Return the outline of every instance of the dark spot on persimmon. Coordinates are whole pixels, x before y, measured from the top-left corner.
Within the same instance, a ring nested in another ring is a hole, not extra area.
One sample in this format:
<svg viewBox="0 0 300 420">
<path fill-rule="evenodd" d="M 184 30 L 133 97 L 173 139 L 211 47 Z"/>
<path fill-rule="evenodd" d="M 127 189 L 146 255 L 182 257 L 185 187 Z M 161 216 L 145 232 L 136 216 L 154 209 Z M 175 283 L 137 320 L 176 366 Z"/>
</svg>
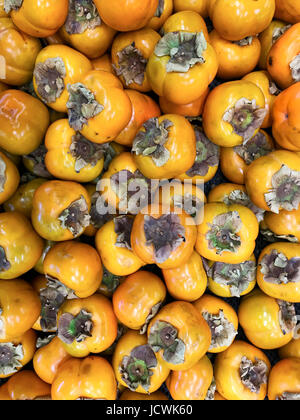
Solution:
<svg viewBox="0 0 300 420">
<path fill-rule="evenodd" d="M 84 375 L 88 375 L 91 371 L 92 368 L 90 364 L 87 364 L 83 367 L 82 372 Z"/>
<path fill-rule="evenodd" d="M 269 57 L 269 58 L 268 62 L 269 60 L 269 65 L 272 66 L 273 62 L 273 58 L 271 57 Z"/>
</svg>

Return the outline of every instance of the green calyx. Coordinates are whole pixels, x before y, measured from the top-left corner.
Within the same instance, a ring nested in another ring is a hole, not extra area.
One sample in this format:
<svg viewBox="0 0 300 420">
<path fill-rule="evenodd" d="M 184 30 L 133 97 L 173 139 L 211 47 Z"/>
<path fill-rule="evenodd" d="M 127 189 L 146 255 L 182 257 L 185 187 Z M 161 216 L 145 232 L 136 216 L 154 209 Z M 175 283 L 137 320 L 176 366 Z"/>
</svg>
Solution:
<svg viewBox="0 0 300 420">
<path fill-rule="evenodd" d="M 241 245 L 241 238 L 237 233 L 241 230 L 242 226 L 242 222 L 238 213 L 237 211 L 231 212 L 221 214 L 215 217 L 212 224 L 209 224 L 211 228 L 206 234 L 206 238 L 210 249 L 215 249 L 217 254 L 220 255 L 226 251 L 232 252 L 236 252 Z"/>
<path fill-rule="evenodd" d="M 81 310 L 78 315 L 74 316 L 69 313 L 65 313 L 59 318 L 58 325 L 58 336 L 64 343 L 68 344 L 72 344 L 74 341 L 81 342 L 85 341 L 87 338 L 92 336 L 93 323 L 91 319 L 93 315 L 84 310 Z"/>
<path fill-rule="evenodd" d="M 69 0 L 69 10 L 68 17 L 65 24 L 65 27 L 68 34 L 80 34 L 84 32 L 88 29 L 94 29 L 101 25 L 101 20 L 99 14 L 95 5 L 92 0 Z"/>
</svg>

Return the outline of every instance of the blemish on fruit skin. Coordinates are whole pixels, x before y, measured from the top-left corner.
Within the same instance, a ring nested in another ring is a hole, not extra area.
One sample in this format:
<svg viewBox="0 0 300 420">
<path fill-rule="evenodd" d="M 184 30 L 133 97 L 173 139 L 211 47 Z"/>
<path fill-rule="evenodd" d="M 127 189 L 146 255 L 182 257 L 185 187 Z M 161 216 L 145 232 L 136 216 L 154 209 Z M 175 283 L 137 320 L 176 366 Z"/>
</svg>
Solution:
<svg viewBox="0 0 300 420">
<path fill-rule="evenodd" d="M 273 64 L 273 58 L 271 57 L 270 56 L 268 62 L 269 60 L 269 65 L 272 66 Z"/>
</svg>

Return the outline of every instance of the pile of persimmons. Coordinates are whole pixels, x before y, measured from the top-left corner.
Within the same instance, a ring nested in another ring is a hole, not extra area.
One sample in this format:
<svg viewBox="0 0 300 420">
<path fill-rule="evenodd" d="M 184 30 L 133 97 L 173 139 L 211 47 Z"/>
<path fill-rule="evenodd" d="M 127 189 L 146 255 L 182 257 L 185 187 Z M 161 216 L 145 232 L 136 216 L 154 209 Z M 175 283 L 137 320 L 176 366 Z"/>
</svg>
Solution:
<svg viewBox="0 0 300 420">
<path fill-rule="evenodd" d="M 289 0 L 0 0 L 0 359 L 0 400 L 165 400 L 255 400 L 300 400 L 300 332 L 299 328 L 300 274 L 300 1 Z"/>
</svg>

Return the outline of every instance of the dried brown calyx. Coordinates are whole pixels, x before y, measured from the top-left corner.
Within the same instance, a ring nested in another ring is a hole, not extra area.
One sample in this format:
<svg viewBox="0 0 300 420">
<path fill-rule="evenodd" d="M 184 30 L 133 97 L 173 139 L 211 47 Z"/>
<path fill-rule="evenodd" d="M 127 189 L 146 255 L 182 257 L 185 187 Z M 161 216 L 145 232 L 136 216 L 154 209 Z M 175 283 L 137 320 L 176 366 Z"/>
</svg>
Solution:
<svg viewBox="0 0 300 420">
<path fill-rule="evenodd" d="M 72 142 L 70 147 L 70 151 L 75 160 L 75 171 L 78 173 L 84 168 L 89 165 L 96 166 L 98 162 L 102 159 L 105 152 L 107 148 L 107 144 L 97 144 L 92 142 L 87 139 L 82 135 L 80 133 L 76 133 L 72 138 Z"/>
<path fill-rule="evenodd" d="M 254 135 L 256 130 L 260 128 L 267 114 L 267 108 L 261 108 L 256 104 L 256 100 L 251 100 L 244 98 L 240 98 L 235 104 L 235 106 L 226 111 L 223 117 L 223 121 L 227 122 L 232 125 L 234 133 L 242 137 L 243 139 L 243 144 L 247 143 Z"/>
<path fill-rule="evenodd" d="M 119 217 L 114 218 L 115 232 L 117 234 L 116 247 L 127 248 L 128 250 L 132 250 L 131 243 L 131 233 L 134 220 L 133 217 L 124 215 Z"/>
<path fill-rule="evenodd" d="M 4 0 L 4 9 L 6 13 L 9 13 L 13 10 L 17 10 L 22 6 L 23 2 L 23 0 Z"/>
<path fill-rule="evenodd" d="M 186 173 L 189 177 L 200 176 L 206 176 L 208 172 L 210 167 L 214 167 L 219 165 L 220 151 L 220 147 L 211 142 L 206 136 L 202 128 L 195 126 L 194 127 L 196 138 L 196 159 L 193 166 Z"/>
<path fill-rule="evenodd" d="M 27 155 L 23 156 L 27 159 L 31 161 L 33 165 L 32 170 L 32 171 L 36 176 L 49 179 L 53 177 L 52 176 L 47 169 L 45 163 L 45 157 L 47 152 L 47 148 L 42 144 L 35 150 L 31 153 Z"/>
<path fill-rule="evenodd" d="M 241 230 L 242 226 L 242 222 L 238 212 L 234 211 L 235 212 L 230 212 L 221 214 L 215 217 L 212 224 L 208 225 L 212 228 L 206 233 L 206 238 L 210 249 L 216 249 L 217 254 L 221 255 L 224 251 L 235 252 L 241 245 L 241 238 L 237 233 Z"/>
<path fill-rule="evenodd" d="M 203 55 L 207 48 L 207 42 L 204 36 L 203 32 L 192 33 L 181 31 L 167 33 L 158 43 L 155 49 L 155 56 L 162 57 L 169 56 L 170 58 L 166 66 L 166 72 L 187 72 L 198 63 L 202 64 L 206 62 Z"/>
<path fill-rule="evenodd" d="M 120 281 L 122 277 L 120 276 L 115 275 L 110 272 L 104 267 L 103 268 L 103 273 L 102 280 L 101 284 L 106 286 L 108 292 L 113 293 L 117 288 L 120 284 Z"/>
<path fill-rule="evenodd" d="M 158 118 L 150 118 L 143 126 L 145 130 L 140 130 L 133 142 L 132 152 L 136 153 L 136 155 L 140 155 L 147 156 L 151 157 L 157 167 L 161 167 L 167 163 L 170 157 L 170 152 L 166 149 L 165 144 L 169 138 L 169 130 L 173 125 L 173 123 L 166 119 L 160 124 Z"/>
<path fill-rule="evenodd" d="M 214 378 L 213 378 L 212 382 L 208 390 L 206 395 L 205 400 L 210 401 L 214 400 L 215 399 L 216 387 L 216 382 Z"/>
<path fill-rule="evenodd" d="M 291 169 L 286 165 L 282 165 L 281 169 L 272 176 L 272 187 L 269 192 L 265 194 L 265 200 L 271 211 L 278 214 L 280 209 L 284 209 L 288 211 L 298 209 L 300 201 L 300 171 L 296 171 Z"/>
<path fill-rule="evenodd" d="M 93 118 L 99 114 L 104 110 L 104 106 L 98 103 L 95 99 L 93 92 L 87 88 L 81 83 L 77 83 L 73 84 L 69 84 L 67 87 L 69 94 L 69 99 L 67 103 L 69 122 L 70 126 L 76 131 L 82 130 L 83 126 L 88 123 L 89 119 Z"/>
<path fill-rule="evenodd" d="M 268 242 L 277 242 L 280 240 L 286 241 L 294 243 L 299 243 L 299 242 L 296 236 L 292 235 L 279 235 L 268 229 L 260 229 L 260 232 Z"/>
<path fill-rule="evenodd" d="M 61 223 L 62 228 L 67 229 L 71 232 L 74 238 L 75 238 L 81 235 L 86 227 L 89 225 L 90 219 L 88 205 L 84 197 L 80 195 L 80 198 L 72 203 L 61 213 L 58 219 Z"/>
<path fill-rule="evenodd" d="M 157 8 L 154 16 L 160 18 L 162 15 L 164 11 L 165 4 L 165 0 L 159 0 L 158 6 Z"/>
<path fill-rule="evenodd" d="M 280 300 L 276 300 L 279 306 L 279 323 L 282 331 L 284 335 L 288 334 L 293 332 L 297 325 L 297 318 L 295 305 L 289 302 Z"/>
<path fill-rule="evenodd" d="M 269 81 L 269 93 L 272 95 L 278 96 L 281 92 L 281 91 L 277 86 L 274 81 L 270 80 Z"/>
<path fill-rule="evenodd" d="M 276 400 L 285 400 L 296 401 L 300 401 L 300 393 L 286 392 L 283 393 L 283 394 L 277 397 L 276 396 Z"/>
<path fill-rule="evenodd" d="M 67 19 L 65 23 L 65 28 L 68 34 L 80 34 L 84 32 L 89 29 L 94 29 L 101 25 L 101 20 L 99 14 L 95 5 L 92 0 L 69 0 L 69 10 Z"/>
<path fill-rule="evenodd" d="M 0 246 L 0 272 L 3 272 L 9 270 L 11 267 L 11 265 L 7 258 L 6 253 L 3 247 Z"/>
<path fill-rule="evenodd" d="M 273 44 L 293 25 L 290 24 L 283 27 L 278 27 L 273 30 L 272 39 L 272 44 Z"/>
<path fill-rule="evenodd" d="M 134 83 L 141 85 L 143 84 L 145 77 L 145 72 L 148 60 L 143 56 L 143 54 L 136 46 L 134 41 L 133 43 L 127 46 L 121 51 L 117 52 L 118 62 L 118 66 L 114 65 L 113 66 L 117 76 L 123 76 L 124 80 L 127 87 Z"/>
<path fill-rule="evenodd" d="M 247 194 L 243 191 L 238 189 L 239 190 L 234 190 L 224 197 L 224 203 L 228 205 L 237 204 L 239 204 L 249 208 L 255 214 L 258 221 L 259 222 L 261 222 L 264 218 L 265 211 L 259 208 L 255 205 L 252 202 Z"/>
<path fill-rule="evenodd" d="M 228 264 L 219 262 L 215 262 L 211 267 L 208 272 L 208 274 L 216 283 L 230 287 L 230 292 L 232 297 L 240 297 L 243 292 L 248 289 L 250 283 L 254 281 L 256 277 L 256 265 L 254 261 L 248 261 L 238 264 Z"/>
<path fill-rule="evenodd" d="M 0 374 L 5 376 L 10 375 L 18 371 L 23 366 L 21 362 L 24 357 L 24 352 L 22 344 L 15 345 L 9 342 L 10 343 L 0 343 Z"/>
<path fill-rule="evenodd" d="M 6 181 L 6 165 L 3 159 L 0 156 L 0 192 L 1 194 L 4 190 L 4 188 Z"/>
<path fill-rule="evenodd" d="M 60 340 L 67 344 L 71 344 L 75 341 L 80 343 L 86 340 L 87 338 L 92 336 L 93 323 L 92 319 L 92 315 L 83 309 L 75 316 L 69 313 L 63 313 L 58 322 L 58 336 Z"/>
<path fill-rule="evenodd" d="M 112 220 L 115 216 L 116 209 L 110 206 L 98 192 L 95 192 L 92 197 L 91 199 L 90 222 L 95 228 L 99 229 L 106 223 Z"/>
<path fill-rule="evenodd" d="M 158 312 L 159 311 L 161 307 L 163 302 L 161 301 L 160 301 L 152 307 L 146 319 L 145 324 L 141 327 L 140 332 L 142 335 L 146 333 L 148 326 L 150 322 Z"/>
<path fill-rule="evenodd" d="M 56 336 L 56 334 L 50 334 L 44 337 L 38 337 L 36 343 L 36 349 L 42 348 L 43 347 L 49 344 Z"/>
<path fill-rule="evenodd" d="M 262 273 L 265 281 L 271 283 L 281 285 L 281 284 L 296 283 L 300 281 L 300 258 L 296 257 L 289 259 L 286 257 L 284 253 L 280 253 L 276 250 L 273 249 L 269 254 L 264 255 L 260 263 Z"/>
<path fill-rule="evenodd" d="M 253 36 L 249 36 L 247 37 L 246 37 L 242 39 L 237 41 L 233 41 L 233 43 L 237 45 L 242 47 L 247 46 L 248 46 L 252 45 L 253 41 Z"/>
<path fill-rule="evenodd" d="M 248 388 L 252 392 L 258 394 L 263 384 L 267 384 L 268 378 L 268 369 L 267 364 L 263 361 L 256 358 L 254 363 L 245 356 L 241 360 L 239 371 L 241 380 L 244 386 Z"/>
<path fill-rule="evenodd" d="M 212 338 L 211 343 L 209 350 L 213 350 L 222 347 L 227 347 L 231 345 L 234 339 L 238 332 L 237 331 L 232 323 L 228 321 L 224 314 L 223 310 L 220 310 L 218 314 L 214 314 L 207 312 L 203 312 L 202 315 L 208 324 L 211 331 Z"/>
<path fill-rule="evenodd" d="M 201 199 L 191 194 L 187 193 L 183 195 L 174 195 L 173 200 L 175 208 L 176 207 L 184 209 L 184 211 L 188 214 L 194 218 L 204 205 L 204 203 L 203 199 Z"/>
<path fill-rule="evenodd" d="M 289 65 L 289 66 L 291 70 L 291 74 L 293 79 L 295 83 L 300 81 L 300 54 L 298 54 L 291 62 Z"/>
<path fill-rule="evenodd" d="M 155 258 L 156 263 L 164 263 L 177 249 L 185 240 L 185 229 L 182 225 L 177 214 L 169 213 L 157 218 L 147 215 L 144 218 L 144 229 L 146 240 L 146 246 L 154 246 Z"/>
<path fill-rule="evenodd" d="M 249 165 L 257 159 L 270 153 L 273 149 L 269 142 L 267 140 L 266 136 L 262 132 L 258 132 L 253 138 L 249 140 L 246 144 L 237 146 L 234 147 L 234 151 L 244 160 L 247 165 Z"/>
<path fill-rule="evenodd" d="M 64 62 L 61 57 L 56 57 L 54 58 L 49 58 L 42 62 L 36 64 L 34 71 L 34 75 L 36 83 L 38 93 L 42 99 L 46 104 L 53 103 L 60 97 L 63 92 L 65 88 L 64 78 L 66 77 L 66 68 Z"/>
<path fill-rule="evenodd" d="M 131 391 L 135 391 L 140 385 L 148 393 L 150 388 L 151 382 L 151 376 L 153 375 L 153 371 L 150 369 L 156 368 L 157 364 L 157 360 L 154 352 L 149 345 L 143 345 L 134 348 L 131 352 L 129 356 L 124 357 L 121 364 L 119 368 L 122 380 L 124 381 Z"/>
<path fill-rule="evenodd" d="M 184 363 L 185 359 L 185 354 L 186 348 L 185 344 L 182 340 L 178 338 L 178 330 L 172 325 L 166 322 L 161 321 L 157 321 L 151 326 L 150 333 L 148 339 L 148 343 L 156 354 L 158 352 L 163 349 L 163 359 L 169 363 L 176 365 Z"/>
</svg>

